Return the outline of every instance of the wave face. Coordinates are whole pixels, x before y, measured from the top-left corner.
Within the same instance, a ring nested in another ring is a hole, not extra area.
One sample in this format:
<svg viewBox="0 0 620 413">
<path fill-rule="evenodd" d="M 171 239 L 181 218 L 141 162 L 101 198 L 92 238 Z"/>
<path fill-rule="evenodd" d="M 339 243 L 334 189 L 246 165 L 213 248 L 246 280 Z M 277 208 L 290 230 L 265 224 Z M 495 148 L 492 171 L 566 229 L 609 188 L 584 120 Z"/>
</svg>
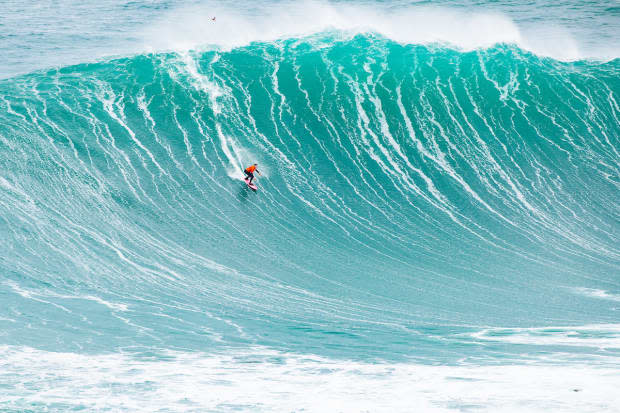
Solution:
<svg viewBox="0 0 620 413">
<path fill-rule="evenodd" d="M 369 362 L 376 360 L 453 364 L 471 360 L 482 364 L 565 355 L 572 359 L 612 356 L 620 346 L 618 325 L 619 210 L 620 61 L 562 63 L 504 45 L 468 53 L 430 46 L 403 45 L 369 34 L 348 39 L 319 36 L 256 44 L 226 52 L 144 55 L 26 75 L 0 82 L 0 214 L 1 328 L 7 361 L 19 347 L 84 354 L 154 352 L 159 349 L 213 353 L 226 349 L 269 348 L 279 351 Z M 252 193 L 241 181 L 243 166 L 259 162 L 258 192 Z"/>
</svg>

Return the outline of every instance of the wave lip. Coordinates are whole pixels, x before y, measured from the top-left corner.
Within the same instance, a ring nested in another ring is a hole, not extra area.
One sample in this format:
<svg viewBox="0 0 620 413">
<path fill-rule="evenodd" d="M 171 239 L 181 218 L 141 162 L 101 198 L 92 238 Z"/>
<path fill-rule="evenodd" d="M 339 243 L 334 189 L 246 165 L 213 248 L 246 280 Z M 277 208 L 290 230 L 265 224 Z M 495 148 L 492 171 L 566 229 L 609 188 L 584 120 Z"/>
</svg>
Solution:
<svg viewBox="0 0 620 413">
<path fill-rule="evenodd" d="M 527 31 L 507 15 L 498 11 L 467 11 L 446 7 L 412 5 L 392 7 L 379 4 L 369 5 L 337 4 L 315 1 L 306 2 L 263 5 L 249 13 L 213 4 L 174 10 L 143 31 L 142 38 L 148 51 L 199 49 L 208 46 L 229 49 L 247 45 L 253 42 L 271 42 L 283 39 L 294 39 L 329 32 L 348 38 L 357 34 L 376 34 L 403 44 L 441 44 L 465 51 L 491 47 L 497 44 L 513 44 L 536 54 L 566 61 L 578 60 L 588 56 L 580 47 L 569 31 L 557 25 L 548 25 Z"/>
<path fill-rule="evenodd" d="M 0 78 L 7 78 L 47 68 L 100 61 L 122 56 L 126 57 L 146 52 L 197 49 L 208 47 L 228 48 L 246 45 L 254 41 L 269 41 L 296 38 L 327 31 L 336 31 L 345 36 L 360 33 L 373 33 L 409 44 L 443 43 L 466 49 L 485 47 L 498 43 L 510 43 L 537 54 L 563 60 L 609 60 L 620 57 L 617 35 L 620 26 L 614 18 L 618 9 L 591 2 L 572 8 L 570 2 L 545 7 L 528 4 L 518 5 L 502 2 L 460 5 L 452 1 L 450 6 L 411 5 L 378 3 L 353 4 L 351 0 L 334 2 L 324 0 L 297 2 L 274 0 L 276 2 L 235 2 L 235 7 L 208 0 L 196 6 L 174 8 L 177 1 L 166 2 L 165 8 L 160 1 L 134 1 L 129 4 L 124 3 L 99 5 L 68 0 L 61 7 L 43 10 L 35 4 L 22 6 L 8 4 L 6 8 L 5 42 L 0 45 Z M 96 24 L 92 24 L 91 18 L 97 18 Z"/>
</svg>

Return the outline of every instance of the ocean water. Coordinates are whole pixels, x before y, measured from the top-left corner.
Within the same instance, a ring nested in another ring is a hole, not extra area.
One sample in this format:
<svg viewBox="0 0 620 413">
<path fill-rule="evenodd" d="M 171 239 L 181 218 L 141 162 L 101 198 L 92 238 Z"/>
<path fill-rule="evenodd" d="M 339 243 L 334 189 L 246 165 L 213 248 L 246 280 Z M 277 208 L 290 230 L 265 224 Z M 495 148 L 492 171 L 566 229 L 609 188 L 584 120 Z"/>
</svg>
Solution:
<svg viewBox="0 0 620 413">
<path fill-rule="evenodd" d="M 161 0 L 4 3 L 0 27 L 0 412 L 229 412 L 620 411 L 620 5 L 616 2 L 437 2 L 294 2 L 211 3 Z M 244 166 L 259 162 L 258 192 L 249 191 L 241 179 Z"/>
</svg>

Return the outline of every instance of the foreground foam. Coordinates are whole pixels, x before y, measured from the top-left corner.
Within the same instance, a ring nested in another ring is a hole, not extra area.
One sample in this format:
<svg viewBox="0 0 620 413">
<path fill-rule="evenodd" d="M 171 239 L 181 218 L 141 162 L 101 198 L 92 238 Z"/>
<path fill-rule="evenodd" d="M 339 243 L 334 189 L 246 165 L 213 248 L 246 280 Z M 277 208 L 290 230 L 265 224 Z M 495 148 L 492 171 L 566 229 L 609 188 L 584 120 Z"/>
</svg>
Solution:
<svg viewBox="0 0 620 413">
<path fill-rule="evenodd" d="M 137 356 L 116 354 L 88 356 L 79 354 L 46 352 L 30 348 L 0 347 L 0 384 L 4 389 L 0 399 L 0 407 L 4 411 L 15 412 L 30 409 L 58 412 L 77 408 L 92 411 L 203 411 L 210 408 L 219 411 L 303 411 L 386 412 L 419 410 L 437 412 L 460 411 L 521 411 L 526 406 L 527 411 L 582 412 L 610 411 L 620 405 L 620 395 L 616 390 L 620 372 L 617 368 L 577 364 L 560 366 L 546 364 L 487 366 L 432 366 L 402 363 L 374 364 L 335 360 L 313 356 L 282 353 L 263 348 L 209 356 L 201 353 L 167 352 Z"/>
</svg>

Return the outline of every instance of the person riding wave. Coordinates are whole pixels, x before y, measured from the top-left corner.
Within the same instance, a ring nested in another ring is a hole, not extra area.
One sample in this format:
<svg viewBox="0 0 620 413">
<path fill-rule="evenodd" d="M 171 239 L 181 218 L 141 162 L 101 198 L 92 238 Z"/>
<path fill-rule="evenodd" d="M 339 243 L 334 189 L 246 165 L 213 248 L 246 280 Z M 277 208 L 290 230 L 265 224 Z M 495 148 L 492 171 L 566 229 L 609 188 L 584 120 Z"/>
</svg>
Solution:
<svg viewBox="0 0 620 413">
<path fill-rule="evenodd" d="M 253 179 L 254 179 L 254 175 L 253 172 L 257 172 L 260 176 L 261 175 L 257 168 L 257 163 L 254 164 L 248 167 L 244 170 L 244 172 L 246 175 L 246 181 L 249 177 L 249 181 L 248 184 L 251 184 Z"/>
</svg>

